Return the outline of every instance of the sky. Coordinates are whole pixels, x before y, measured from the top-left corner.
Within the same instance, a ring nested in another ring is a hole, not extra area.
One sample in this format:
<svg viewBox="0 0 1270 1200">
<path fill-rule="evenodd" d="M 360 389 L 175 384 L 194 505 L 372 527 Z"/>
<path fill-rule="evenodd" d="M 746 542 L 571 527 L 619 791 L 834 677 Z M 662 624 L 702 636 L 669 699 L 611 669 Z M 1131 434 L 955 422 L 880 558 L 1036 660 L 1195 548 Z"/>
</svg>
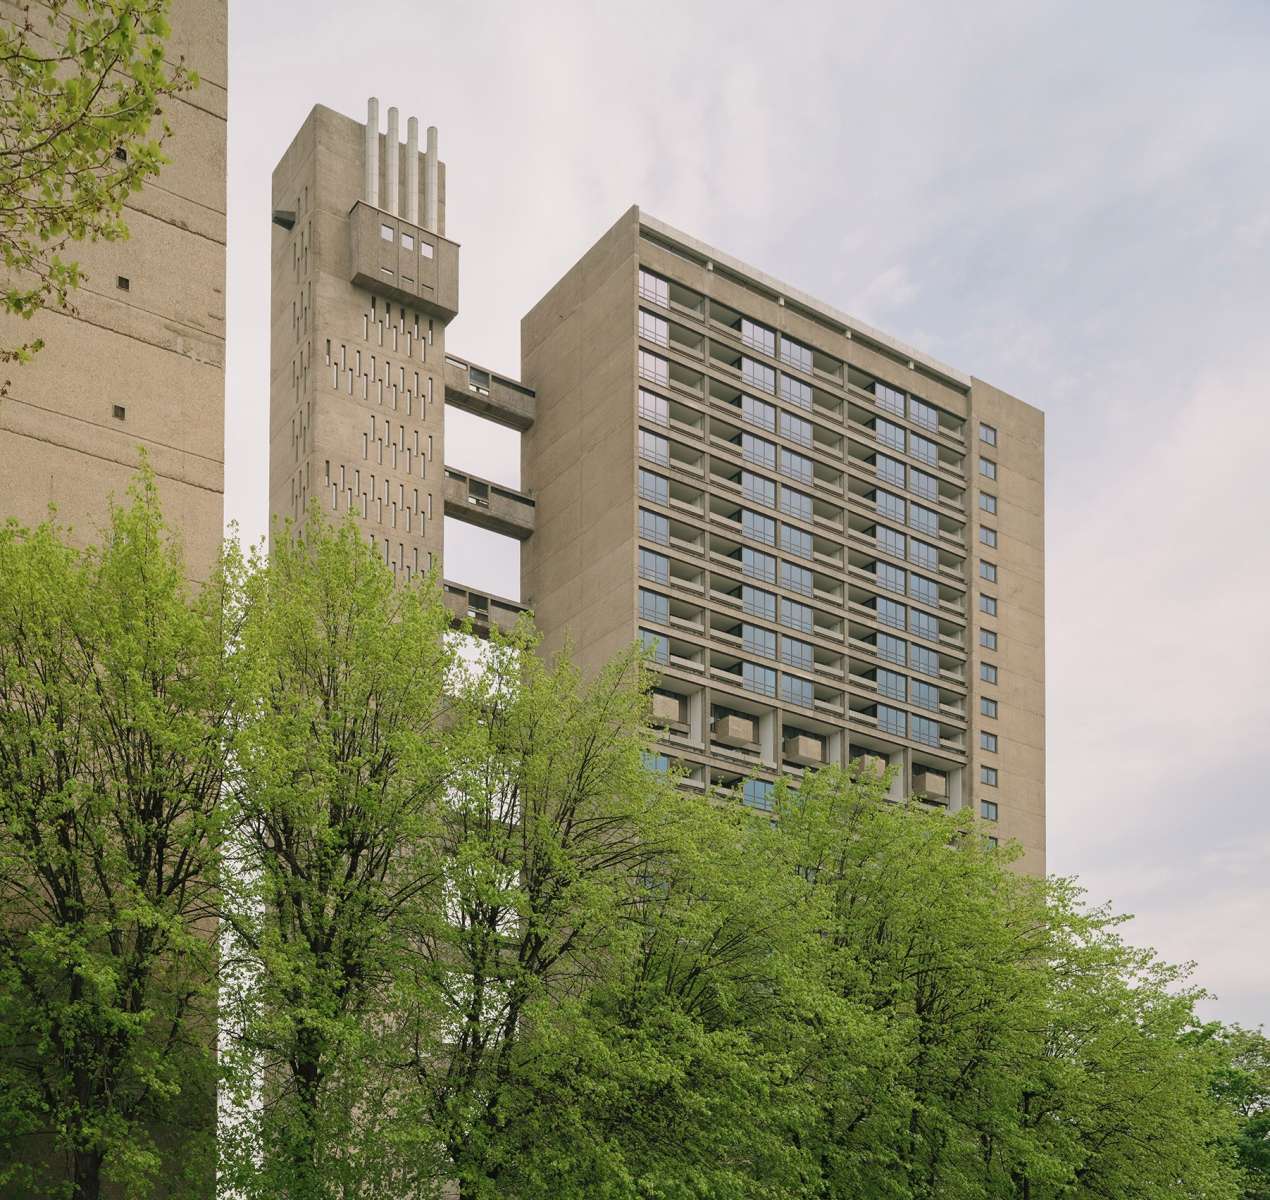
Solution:
<svg viewBox="0 0 1270 1200">
<path fill-rule="evenodd" d="M 269 173 L 315 102 L 363 119 L 368 94 L 438 127 L 448 173 L 447 234 L 461 243 L 461 313 L 447 332 L 447 351 L 515 376 L 520 317 L 630 204 L 1045 410 L 1047 431 L 1047 673 L 1048 859 L 1053 873 L 1079 876 L 1092 900 L 1135 915 L 1126 936 L 1175 962 L 1195 961 L 1210 1017 L 1270 1025 L 1270 764 L 1260 739 L 1270 733 L 1270 6 L 1261 1 L 1097 5 L 979 0 L 952 5 L 829 3 L 539 3 L 231 0 L 226 514 L 254 538 L 267 522 Z M 516 598 L 518 557 L 508 541 L 446 521 L 446 577 Z M 447 416 L 446 463 L 518 485 L 517 437 L 456 412 Z"/>
</svg>

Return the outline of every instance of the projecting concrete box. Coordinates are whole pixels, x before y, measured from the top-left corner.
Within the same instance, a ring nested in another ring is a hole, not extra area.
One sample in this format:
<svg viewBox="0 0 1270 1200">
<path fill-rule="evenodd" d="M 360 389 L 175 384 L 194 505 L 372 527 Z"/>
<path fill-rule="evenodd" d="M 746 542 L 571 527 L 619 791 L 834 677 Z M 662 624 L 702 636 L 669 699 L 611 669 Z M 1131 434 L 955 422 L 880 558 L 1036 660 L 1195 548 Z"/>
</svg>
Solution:
<svg viewBox="0 0 1270 1200">
<path fill-rule="evenodd" d="M 716 719 L 713 728 L 713 735 L 716 741 L 735 746 L 746 746 L 755 742 L 755 721 L 737 714 L 731 714 Z"/>
<path fill-rule="evenodd" d="M 823 744 L 819 739 L 809 735 L 799 734 L 784 738 L 784 758 L 805 765 L 817 765 L 824 761 Z"/>
<path fill-rule="evenodd" d="M 933 801 L 946 802 L 948 797 L 948 784 L 947 777 L 941 773 L 916 768 L 913 772 L 913 792 Z"/>
<path fill-rule="evenodd" d="M 651 715 L 655 723 L 678 724 L 683 722 L 683 703 L 680 697 L 660 692 L 653 692 L 651 698 Z"/>
<path fill-rule="evenodd" d="M 880 756 L 871 754 L 862 754 L 852 760 L 856 765 L 859 775 L 866 775 L 871 774 L 880 778 L 884 775 L 888 765 L 886 759 Z"/>
<path fill-rule="evenodd" d="M 360 200 L 353 205 L 349 215 L 351 283 L 417 309 L 448 323 L 458 312 L 458 244 Z"/>
</svg>

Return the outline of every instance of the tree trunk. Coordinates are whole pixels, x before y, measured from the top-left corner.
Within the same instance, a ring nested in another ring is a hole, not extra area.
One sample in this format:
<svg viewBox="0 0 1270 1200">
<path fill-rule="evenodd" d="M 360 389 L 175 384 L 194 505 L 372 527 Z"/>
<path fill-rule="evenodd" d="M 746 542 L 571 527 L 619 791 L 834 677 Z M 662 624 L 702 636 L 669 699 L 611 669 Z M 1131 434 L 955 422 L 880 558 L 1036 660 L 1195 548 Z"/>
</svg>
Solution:
<svg viewBox="0 0 1270 1200">
<path fill-rule="evenodd" d="M 101 1191 L 101 1183 L 102 1153 L 98 1150 L 78 1150 L 74 1155 L 73 1200 L 99 1200 Z"/>
</svg>

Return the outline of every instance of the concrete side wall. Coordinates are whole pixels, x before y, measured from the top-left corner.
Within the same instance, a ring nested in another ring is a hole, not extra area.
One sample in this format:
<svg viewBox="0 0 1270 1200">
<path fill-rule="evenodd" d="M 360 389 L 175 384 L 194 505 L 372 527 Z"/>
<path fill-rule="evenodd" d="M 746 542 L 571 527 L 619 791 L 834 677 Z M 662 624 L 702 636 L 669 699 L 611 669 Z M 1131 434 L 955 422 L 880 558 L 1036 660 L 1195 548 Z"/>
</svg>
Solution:
<svg viewBox="0 0 1270 1200">
<path fill-rule="evenodd" d="M 634 208 L 624 215 L 523 319 L 521 380 L 537 392 L 537 419 L 522 439 L 522 477 L 532 486 L 536 502 L 536 528 L 522 555 L 522 593 L 544 635 L 544 652 L 555 653 L 571 640 L 580 668 L 592 672 L 635 639 L 636 513 L 635 344 L 638 216 Z"/>
<path fill-rule="evenodd" d="M 129 239 L 76 246 L 68 250 L 87 272 L 86 284 L 72 299 L 78 314 L 44 313 L 29 322 L 3 321 L 0 336 L 8 343 L 43 337 L 46 347 L 30 364 L 5 368 L 10 393 L 0 402 L 0 515 L 31 523 L 44 519 L 51 504 L 80 541 L 92 541 L 104 521 L 109 497 L 122 498 L 144 447 L 157 474 L 166 515 L 184 539 L 191 577 L 205 578 L 219 551 L 223 522 L 227 16 L 225 0 L 175 0 L 169 58 L 180 57 L 201 76 L 201 87 L 163 105 L 173 135 L 165 148 L 172 162 L 127 203 Z M 11 16 L 8 4 L 0 6 L 0 20 Z"/>
<path fill-rule="evenodd" d="M 967 545 L 972 554 L 970 581 L 975 600 L 971 610 L 973 669 L 969 672 L 971 692 L 970 784 L 976 798 L 999 804 L 998 835 L 1002 841 L 1017 840 L 1025 849 L 1023 868 L 1038 875 L 1045 870 L 1044 413 L 979 380 L 974 379 L 967 435 L 969 492 Z M 980 611 L 978 597 L 985 594 L 998 598 L 998 616 L 992 617 Z M 997 446 L 988 446 L 978 439 L 981 421 L 997 429 Z M 998 512 L 993 516 L 981 510 L 979 496 L 983 491 L 998 497 Z M 986 719 L 980 713 L 981 696 L 998 700 L 998 718 Z M 998 479 L 991 481 L 979 472 L 979 455 L 997 463 Z M 978 644 L 981 629 L 995 630 L 999 638 L 996 652 Z M 979 665 L 986 662 L 998 666 L 996 686 L 981 681 Z M 981 730 L 998 735 L 998 752 L 990 753 L 979 746 Z M 979 779 L 982 765 L 998 769 L 998 787 L 984 786 Z M 995 585 L 982 579 L 979 568 L 983 560 L 996 564 L 998 575 Z M 989 548 L 978 539 L 980 526 L 997 530 L 998 546 Z"/>
</svg>

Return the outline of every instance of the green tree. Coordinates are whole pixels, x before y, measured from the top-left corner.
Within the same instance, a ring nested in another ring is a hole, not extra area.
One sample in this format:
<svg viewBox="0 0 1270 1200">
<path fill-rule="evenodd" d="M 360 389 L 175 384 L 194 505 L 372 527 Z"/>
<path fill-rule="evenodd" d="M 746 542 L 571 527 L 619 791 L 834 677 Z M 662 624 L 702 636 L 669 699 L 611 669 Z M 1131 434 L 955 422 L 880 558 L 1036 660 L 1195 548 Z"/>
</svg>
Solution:
<svg viewBox="0 0 1270 1200">
<path fill-rule="evenodd" d="M 254 557 L 244 591 L 234 768 L 229 789 L 236 879 L 226 911 L 237 958 L 228 962 L 227 1055 L 240 1116 L 225 1128 L 222 1151 L 226 1183 L 244 1196 L 367 1197 L 418 1195 L 437 1175 L 428 1146 L 417 1139 L 397 1046 L 386 1036 L 401 1000 L 407 940 L 415 931 L 424 897 L 435 894 L 439 870 L 428 842 L 447 777 L 442 726 L 452 653 L 438 590 L 427 582 L 399 586 L 351 522 L 331 527 L 314 511 L 300 533 L 278 529 L 268 558 Z"/>
<path fill-rule="evenodd" d="M 1270 1041 L 1261 1030 L 1232 1026 L 1209 1025 L 1197 1034 L 1200 1039 L 1217 1043 L 1223 1058 L 1215 1076 L 1214 1092 L 1235 1116 L 1236 1124 L 1234 1146 L 1239 1164 L 1244 1173 L 1244 1200 L 1270 1200 Z"/>
<path fill-rule="evenodd" d="M 0 21 L 0 248 L 7 277 L 0 295 L 0 311 L 28 320 L 44 308 L 70 309 L 70 292 L 83 281 L 79 265 L 62 255 L 70 241 L 125 238 L 124 201 L 166 162 L 161 147 L 169 129 L 155 122 L 164 99 L 198 84 L 195 74 L 164 60 L 169 0 L 45 0 L 40 4 L 15 6 L 13 18 Z M 39 339 L 0 347 L 0 363 L 26 360 L 44 343 Z"/>
<path fill-rule="evenodd" d="M 226 607 L 215 583 L 193 599 L 187 593 L 183 560 L 160 516 L 153 475 L 143 471 L 125 508 L 112 508 L 103 547 L 82 553 L 68 548 L 52 524 L 26 531 L 11 523 L 0 533 L 0 1080 L 0 1184 L 37 1194 L 95 1200 L 109 1179 L 131 1196 L 143 1196 L 160 1175 L 172 1194 L 206 1185 L 213 1131 L 215 986 L 214 919 L 225 737 L 229 714 Z"/>
</svg>

